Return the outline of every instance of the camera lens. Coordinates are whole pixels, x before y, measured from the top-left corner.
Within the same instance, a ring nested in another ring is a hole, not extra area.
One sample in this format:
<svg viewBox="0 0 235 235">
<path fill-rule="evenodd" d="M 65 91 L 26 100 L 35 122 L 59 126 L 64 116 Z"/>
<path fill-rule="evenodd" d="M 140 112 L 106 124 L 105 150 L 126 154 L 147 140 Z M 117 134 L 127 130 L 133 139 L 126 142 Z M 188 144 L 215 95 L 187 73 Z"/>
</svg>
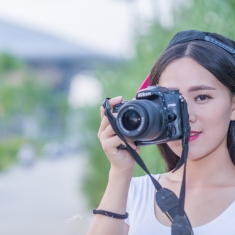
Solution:
<svg viewBox="0 0 235 235">
<path fill-rule="evenodd" d="M 134 140 L 150 140 L 159 137 L 164 130 L 164 120 L 168 117 L 165 117 L 165 112 L 162 106 L 149 100 L 133 100 L 124 104 L 120 109 L 117 116 L 117 126 L 121 133 L 128 138 Z"/>
<path fill-rule="evenodd" d="M 122 120 L 123 125 L 127 130 L 131 131 L 135 130 L 139 127 L 141 122 L 141 118 L 138 112 L 134 110 L 130 110 L 126 111 L 123 115 Z"/>
</svg>

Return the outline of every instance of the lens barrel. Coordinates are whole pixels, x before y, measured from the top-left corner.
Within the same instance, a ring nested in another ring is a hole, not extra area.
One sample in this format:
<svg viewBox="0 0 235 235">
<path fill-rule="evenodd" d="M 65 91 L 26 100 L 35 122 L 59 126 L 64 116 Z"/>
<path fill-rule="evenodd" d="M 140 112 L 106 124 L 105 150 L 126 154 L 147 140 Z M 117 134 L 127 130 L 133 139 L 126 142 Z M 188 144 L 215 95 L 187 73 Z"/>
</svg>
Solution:
<svg viewBox="0 0 235 235">
<path fill-rule="evenodd" d="M 152 101 L 148 100 L 133 100 L 124 104 L 120 109 L 117 116 L 117 125 L 121 133 L 128 138 L 134 140 L 149 140 L 154 139 L 161 135 L 164 129 L 164 120 L 167 118 L 164 111 L 163 107 Z"/>
</svg>

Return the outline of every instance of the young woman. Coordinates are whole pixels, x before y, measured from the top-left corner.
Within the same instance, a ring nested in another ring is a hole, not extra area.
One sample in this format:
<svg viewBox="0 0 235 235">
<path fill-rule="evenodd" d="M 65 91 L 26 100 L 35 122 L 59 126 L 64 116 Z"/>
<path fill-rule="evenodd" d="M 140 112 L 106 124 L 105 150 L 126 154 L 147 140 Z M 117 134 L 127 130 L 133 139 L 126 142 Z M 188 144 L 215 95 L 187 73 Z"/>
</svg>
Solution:
<svg viewBox="0 0 235 235">
<path fill-rule="evenodd" d="M 235 235 L 235 111 L 235 43 L 221 35 L 190 30 L 177 34 L 155 64 L 151 72 L 149 84 L 162 86 L 168 88 L 177 88 L 187 101 L 190 125 L 191 129 L 189 141 L 189 149 L 187 161 L 186 188 L 185 210 L 190 221 L 195 235 L 203 235 L 207 234 L 220 235 L 224 234 L 229 235 Z M 158 207 L 155 200 L 155 191 L 149 176 L 138 177 L 132 178 L 134 160 L 126 150 L 118 150 L 117 146 L 123 143 L 114 132 L 107 118 L 104 114 L 104 110 L 101 106 L 101 123 L 98 136 L 111 165 L 109 175 L 108 185 L 98 209 L 123 215 L 128 211 L 129 219 L 117 219 L 97 213 L 87 235 L 141 235 L 145 234 L 152 235 L 171 235 L 171 223 L 166 216 Z M 173 173 L 182 151 L 182 141 L 178 140 L 159 145 L 159 149 L 166 163 L 167 173 L 154 176 L 164 188 L 170 189 L 179 197 L 183 171 L 182 167 Z M 109 100 L 111 107 L 121 102 L 123 97 L 117 97 Z M 129 141 L 130 145 L 138 152 L 139 150 L 133 142 Z"/>
</svg>

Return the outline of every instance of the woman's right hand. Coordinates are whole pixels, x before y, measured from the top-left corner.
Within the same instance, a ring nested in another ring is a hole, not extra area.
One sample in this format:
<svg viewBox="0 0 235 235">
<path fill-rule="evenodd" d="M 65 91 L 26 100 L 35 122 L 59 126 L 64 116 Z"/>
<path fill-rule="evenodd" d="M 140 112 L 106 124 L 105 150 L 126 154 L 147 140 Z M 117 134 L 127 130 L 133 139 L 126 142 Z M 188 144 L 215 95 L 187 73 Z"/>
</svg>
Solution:
<svg viewBox="0 0 235 235">
<path fill-rule="evenodd" d="M 120 144 L 124 144 L 125 145 L 121 139 L 116 135 L 111 126 L 107 118 L 104 113 L 104 109 L 101 105 L 100 111 L 101 117 L 101 122 L 100 127 L 98 133 L 98 137 L 101 143 L 103 149 L 111 164 L 111 168 L 117 170 L 133 170 L 134 165 L 135 161 L 134 160 L 127 150 L 123 149 L 117 149 L 117 148 Z M 110 99 L 109 102 L 111 109 L 115 106 L 114 105 L 118 104 L 122 101 L 122 97 L 121 96 Z M 133 141 L 128 140 L 128 142 L 132 148 L 136 150 L 138 153 L 139 149 L 136 145 L 135 145 Z"/>
</svg>

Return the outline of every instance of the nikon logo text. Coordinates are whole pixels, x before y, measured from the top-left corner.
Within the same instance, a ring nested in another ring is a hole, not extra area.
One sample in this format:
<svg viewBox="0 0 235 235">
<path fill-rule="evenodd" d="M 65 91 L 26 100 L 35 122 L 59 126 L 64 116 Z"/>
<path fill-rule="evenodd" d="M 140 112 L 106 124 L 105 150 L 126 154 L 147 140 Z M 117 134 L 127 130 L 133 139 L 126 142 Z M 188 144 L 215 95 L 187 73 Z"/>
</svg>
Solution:
<svg viewBox="0 0 235 235">
<path fill-rule="evenodd" d="M 141 92 L 143 93 L 138 93 L 137 97 L 144 97 L 152 95 L 151 94 L 151 92 Z"/>
</svg>

